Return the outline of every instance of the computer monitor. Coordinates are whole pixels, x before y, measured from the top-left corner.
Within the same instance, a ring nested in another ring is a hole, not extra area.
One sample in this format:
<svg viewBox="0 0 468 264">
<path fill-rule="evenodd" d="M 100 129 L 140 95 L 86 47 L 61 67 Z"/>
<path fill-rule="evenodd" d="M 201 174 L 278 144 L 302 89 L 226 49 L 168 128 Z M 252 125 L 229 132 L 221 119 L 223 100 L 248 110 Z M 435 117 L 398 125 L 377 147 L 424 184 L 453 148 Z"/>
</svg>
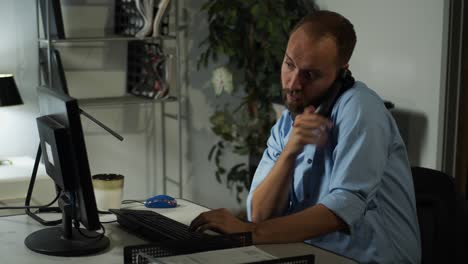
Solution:
<svg viewBox="0 0 468 264">
<path fill-rule="evenodd" d="M 66 256 L 77 256 L 93 254 L 106 249 L 109 245 L 109 239 L 102 234 L 95 232 L 101 227 L 93 188 L 82 127 L 80 116 L 80 111 L 77 100 L 67 95 L 45 87 L 39 87 L 38 92 L 40 115 L 37 120 L 39 134 L 42 153 L 47 173 L 53 180 L 60 196 L 58 203 L 62 211 L 62 226 L 43 229 L 30 234 L 25 240 L 26 247 L 36 252 L 49 255 Z M 81 223 L 86 229 L 79 228 Z"/>
</svg>

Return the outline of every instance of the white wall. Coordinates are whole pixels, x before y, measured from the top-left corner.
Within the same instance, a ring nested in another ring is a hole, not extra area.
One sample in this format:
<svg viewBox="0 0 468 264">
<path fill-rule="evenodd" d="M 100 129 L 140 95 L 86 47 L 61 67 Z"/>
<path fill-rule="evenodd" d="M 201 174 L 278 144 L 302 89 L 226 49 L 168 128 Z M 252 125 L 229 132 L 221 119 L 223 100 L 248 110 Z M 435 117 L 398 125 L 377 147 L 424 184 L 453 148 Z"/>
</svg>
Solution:
<svg viewBox="0 0 468 264">
<path fill-rule="evenodd" d="M 37 111 L 36 94 L 35 89 L 37 82 L 37 50 L 34 1 L 25 1 L 3 0 L 1 4 L 0 13 L 0 21 L 2 36 L 0 40 L 0 73 L 13 73 L 14 77 L 25 105 L 0 108 L 0 156 L 6 157 L 27 155 L 32 156 L 36 154 L 38 143 L 35 119 Z"/>
<path fill-rule="evenodd" d="M 445 61 L 448 17 L 447 6 L 449 1 L 433 0 L 355 0 L 351 1 L 333 0 L 321 0 L 317 2 L 322 9 L 327 9 L 341 13 L 354 24 L 357 35 L 357 45 L 349 67 L 357 79 L 364 81 L 371 88 L 380 94 L 384 99 L 392 101 L 396 106 L 395 115 L 407 145 L 411 163 L 417 165 L 440 169 L 441 164 L 442 120 L 445 83 Z"/>
<path fill-rule="evenodd" d="M 205 1 L 180 1 L 184 3 L 185 13 L 185 18 L 187 26 L 184 34 L 187 40 L 184 49 L 186 53 L 187 60 L 184 64 L 186 71 L 183 81 L 187 84 L 188 100 L 187 105 L 188 133 L 189 137 L 187 157 L 188 178 L 187 185 L 193 190 L 192 199 L 200 203 L 213 208 L 225 207 L 236 211 L 245 206 L 246 191 L 243 192 L 241 196 L 243 200 L 240 204 L 236 201 L 236 192 L 229 190 L 226 186 L 226 182 L 218 183 L 215 177 L 215 167 L 214 163 L 208 161 L 208 155 L 211 148 L 219 139 L 211 130 L 211 125 L 208 119 L 216 109 L 217 106 L 223 107 L 226 102 L 234 100 L 231 98 L 216 97 L 213 88 L 210 83 L 212 70 L 224 63 L 222 58 L 216 63 L 210 63 L 207 68 L 202 68 L 197 72 L 196 65 L 199 56 L 204 48 L 199 48 L 199 43 L 208 36 L 207 26 L 207 17 L 206 12 L 201 12 L 200 8 Z M 246 158 L 237 156 L 228 153 L 223 160 L 225 168 L 229 168 L 238 163 L 246 161 Z"/>
</svg>

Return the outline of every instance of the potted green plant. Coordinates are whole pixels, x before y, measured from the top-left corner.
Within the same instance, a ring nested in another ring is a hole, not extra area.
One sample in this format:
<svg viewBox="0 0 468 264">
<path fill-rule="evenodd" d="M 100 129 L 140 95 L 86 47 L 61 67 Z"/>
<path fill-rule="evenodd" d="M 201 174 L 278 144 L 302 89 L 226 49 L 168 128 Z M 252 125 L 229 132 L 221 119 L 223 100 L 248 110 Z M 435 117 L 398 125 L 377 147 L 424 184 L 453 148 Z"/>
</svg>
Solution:
<svg viewBox="0 0 468 264">
<path fill-rule="evenodd" d="M 208 156 L 209 160 L 214 162 L 216 166 L 216 179 L 221 183 L 222 177 L 226 177 L 227 188 L 236 189 L 238 202 L 241 202 L 240 195 L 244 189 L 248 189 L 256 166 L 266 146 L 266 142 L 271 128 L 275 121 L 275 115 L 272 105 L 273 101 L 281 100 L 280 69 L 290 31 L 300 18 L 316 9 L 313 1 L 289 0 L 209 0 L 202 6 L 202 10 L 207 12 L 208 18 L 209 34 L 199 45 L 205 48 L 198 61 L 198 69 L 202 66 L 206 67 L 210 61 L 216 62 L 221 55 L 227 57 L 228 63 L 214 72 L 214 80 L 219 82 L 217 86 L 223 86 L 227 93 L 223 93 L 221 88 L 217 87 L 217 95 L 241 98 L 240 103 L 218 107 L 210 118 L 212 130 L 220 139 L 211 149 Z M 249 156 L 249 163 L 239 163 L 228 169 L 223 167 L 221 161 L 223 156 L 228 150 L 236 154 Z M 236 77 L 240 76 L 240 85 L 233 85 L 231 80 L 233 71 Z"/>
</svg>

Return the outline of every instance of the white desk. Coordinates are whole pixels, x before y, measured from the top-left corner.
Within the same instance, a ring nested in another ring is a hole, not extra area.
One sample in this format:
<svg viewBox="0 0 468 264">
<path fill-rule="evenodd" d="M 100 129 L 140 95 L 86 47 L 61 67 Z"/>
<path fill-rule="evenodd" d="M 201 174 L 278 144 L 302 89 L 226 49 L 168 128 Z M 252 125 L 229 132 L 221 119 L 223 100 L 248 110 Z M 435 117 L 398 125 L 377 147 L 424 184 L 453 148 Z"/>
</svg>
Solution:
<svg viewBox="0 0 468 264">
<path fill-rule="evenodd" d="M 0 255 L 2 259 L 10 263 L 33 263 L 37 264 L 62 263 L 72 264 L 103 263 L 123 263 L 123 247 L 131 245 L 146 244 L 147 242 L 121 229 L 117 223 L 105 224 L 106 230 L 106 236 L 111 240 L 109 250 L 96 255 L 80 257 L 67 257 L 69 258 L 42 255 L 29 250 L 24 244 L 24 239 L 31 233 L 37 230 L 44 228 L 31 218 L 25 215 L 18 215 L 16 216 L 0 217 Z M 302 243 L 294 243 L 292 244 L 258 245 L 258 247 L 271 254 L 278 257 L 296 256 L 308 254 L 315 254 L 315 263 L 357 263 L 351 260 L 324 250 Z M 178 200 L 179 207 L 171 209 L 155 209 L 155 211 L 185 224 L 189 224 L 194 217 L 208 209 L 185 200 Z M 41 217 L 49 219 L 56 219 L 58 214 L 42 214 Z M 107 221 L 115 219 L 114 215 L 104 215 L 100 221 Z M 141 208 L 141 206 L 128 206 L 128 208 Z"/>
<path fill-rule="evenodd" d="M 10 201 L 18 200 L 22 200 L 24 205 L 24 199 L 26 195 L 34 165 L 34 159 L 26 156 L 16 157 L 8 158 L 12 163 L 12 165 L 0 165 L 0 201 L 7 203 Z M 55 196 L 55 189 L 54 184 L 50 177 L 47 174 L 44 166 L 41 163 L 38 168 L 33 194 L 33 204 L 37 204 L 46 203 L 52 201 Z"/>
</svg>

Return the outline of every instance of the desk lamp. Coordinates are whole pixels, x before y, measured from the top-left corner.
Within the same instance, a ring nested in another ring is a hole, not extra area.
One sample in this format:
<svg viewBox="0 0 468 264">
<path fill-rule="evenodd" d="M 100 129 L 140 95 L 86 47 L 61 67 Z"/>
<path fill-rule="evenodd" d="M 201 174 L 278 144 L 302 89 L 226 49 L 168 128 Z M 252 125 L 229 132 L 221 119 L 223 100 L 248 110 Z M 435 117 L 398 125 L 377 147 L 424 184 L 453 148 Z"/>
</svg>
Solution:
<svg viewBox="0 0 468 264">
<path fill-rule="evenodd" d="M 23 104 L 23 102 L 20 95 L 12 74 L 0 74 L 0 107 L 19 105 Z M 5 165 L 10 165 L 13 163 L 9 160 L 4 160 L 0 159 L 0 166 Z"/>
</svg>

